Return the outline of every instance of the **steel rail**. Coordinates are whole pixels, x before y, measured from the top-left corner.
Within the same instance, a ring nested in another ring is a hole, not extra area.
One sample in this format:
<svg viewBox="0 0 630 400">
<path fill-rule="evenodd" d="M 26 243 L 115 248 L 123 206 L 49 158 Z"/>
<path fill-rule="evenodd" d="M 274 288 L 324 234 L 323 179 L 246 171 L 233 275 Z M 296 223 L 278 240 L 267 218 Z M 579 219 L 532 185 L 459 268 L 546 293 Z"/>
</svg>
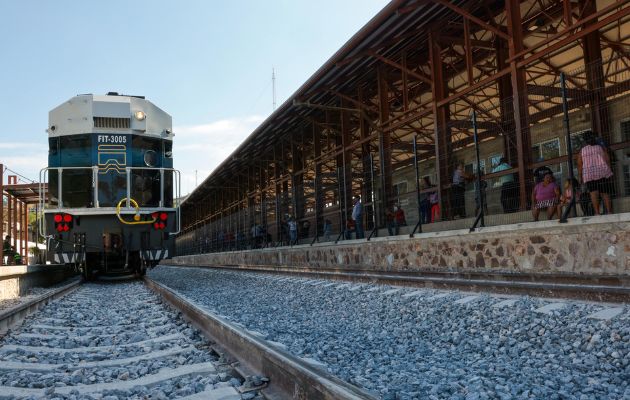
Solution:
<svg viewBox="0 0 630 400">
<path fill-rule="evenodd" d="M 372 400 L 377 398 L 369 393 L 334 376 L 285 351 L 274 346 L 230 322 L 203 309 L 198 305 L 182 296 L 175 291 L 145 276 L 144 281 L 148 288 L 160 295 L 165 301 L 183 314 L 186 319 L 203 332 L 205 336 L 214 341 L 247 368 L 270 379 L 268 388 L 261 390 L 268 398 L 281 399 L 338 400 Z"/>
<path fill-rule="evenodd" d="M 61 287 L 49 291 L 31 300 L 4 311 L 0 311 L 0 338 L 4 336 L 10 328 L 22 321 L 25 317 L 35 312 L 52 301 L 68 294 L 77 289 L 83 282 L 83 281 L 79 279 Z"/>
<path fill-rule="evenodd" d="M 260 266 L 198 266 L 182 265 L 182 267 L 197 267 L 281 274 L 307 277 L 311 279 L 324 279 L 397 285 L 411 287 L 423 287 L 445 289 L 454 289 L 474 291 L 482 291 L 505 294 L 519 294 L 553 298 L 570 298 L 580 300 L 607 302 L 630 302 L 630 279 L 611 276 L 590 276 L 567 274 L 557 274 L 545 276 L 521 273 L 420 271 L 416 272 L 372 271 L 349 269 L 316 269 L 296 267 Z"/>
</svg>

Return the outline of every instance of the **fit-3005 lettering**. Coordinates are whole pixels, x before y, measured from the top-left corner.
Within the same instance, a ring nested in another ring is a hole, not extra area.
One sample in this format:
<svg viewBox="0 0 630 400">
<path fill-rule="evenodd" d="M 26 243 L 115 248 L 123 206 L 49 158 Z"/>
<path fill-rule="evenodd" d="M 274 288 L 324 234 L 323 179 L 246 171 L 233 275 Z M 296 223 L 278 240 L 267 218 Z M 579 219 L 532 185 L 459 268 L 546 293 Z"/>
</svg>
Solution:
<svg viewBox="0 0 630 400">
<path fill-rule="evenodd" d="M 98 143 L 117 144 L 122 144 L 126 143 L 127 139 L 126 135 L 98 135 L 98 140 L 97 138 Z"/>
</svg>

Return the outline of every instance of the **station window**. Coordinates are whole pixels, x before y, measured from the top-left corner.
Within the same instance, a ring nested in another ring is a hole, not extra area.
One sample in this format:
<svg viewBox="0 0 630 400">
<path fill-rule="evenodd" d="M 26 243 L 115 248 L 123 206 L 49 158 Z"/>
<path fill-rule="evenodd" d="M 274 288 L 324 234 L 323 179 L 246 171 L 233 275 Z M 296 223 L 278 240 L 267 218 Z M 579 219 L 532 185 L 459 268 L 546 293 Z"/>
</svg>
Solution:
<svg viewBox="0 0 630 400">
<path fill-rule="evenodd" d="M 623 141 L 630 141 L 630 120 L 620 121 L 620 125 L 621 139 Z"/>
<path fill-rule="evenodd" d="M 392 186 L 393 196 L 395 198 L 396 202 L 403 206 L 407 205 L 408 201 L 408 199 L 404 198 L 408 191 L 408 186 L 407 181 L 402 181 L 397 183 Z M 403 197 L 403 199 L 400 198 Z"/>
<path fill-rule="evenodd" d="M 630 165 L 623 165 L 623 174 L 624 192 L 624 196 L 630 196 Z"/>
<path fill-rule="evenodd" d="M 490 172 L 500 164 L 500 161 L 503 156 L 503 154 L 499 153 L 497 154 L 491 155 L 488 159 L 488 160 L 490 167 L 490 171 L 486 171 L 486 173 Z"/>
<path fill-rule="evenodd" d="M 548 141 L 541 142 L 532 146 L 532 159 L 535 161 L 542 161 L 555 158 L 560 156 L 560 142 L 559 137 Z"/>
<path fill-rule="evenodd" d="M 560 156 L 560 142 L 559 138 L 553 139 L 535 144 L 532 147 L 532 161 L 537 162 L 553 159 Z M 548 166 L 554 173 L 554 175 L 562 172 L 562 164 L 554 164 Z"/>
<path fill-rule="evenodd" d="M 476 161 L 475 161 L 465 165 L 464 168 L 465 172 L 472 175 L 476 173 L 477 171 L 477 165 Z M 483 174 L 487 173 L 486 172 L 485 164 L 485 160 L 480 158 L 479 163 L 482 173 Z"/>
</svg>

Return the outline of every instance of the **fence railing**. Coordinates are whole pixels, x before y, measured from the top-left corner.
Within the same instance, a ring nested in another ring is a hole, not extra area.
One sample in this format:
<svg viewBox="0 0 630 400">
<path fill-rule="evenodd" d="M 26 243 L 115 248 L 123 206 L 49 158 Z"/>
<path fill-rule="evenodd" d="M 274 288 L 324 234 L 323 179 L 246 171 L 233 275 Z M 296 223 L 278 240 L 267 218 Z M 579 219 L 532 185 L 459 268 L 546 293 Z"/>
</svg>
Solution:
<svg viewBox="0 0 630 400">
<path fill-rule="evenodd" d="M 345 154 L 330 164 L 319 164 L 310 175 L 294 180 L 276 192 L 267 192 L 255 201 L 243 201 L 197 224 L 192 225 L 177 238 L 177 253 L 185 254 L 343 241 L 363 237 L 366 241 L 376 236 L 399 235 L 519 223 L 545 219 L 554 219 L 564 223 L 570 217 L 630 211 L 630 84 L 629 70 L 609 71 L 606 79 L 593 79 L 593 70 L 602 66 L 600 62 L 558 76 L 547 82 L 530 82 L 521 97 L 490 100 L 469 105 L 465 113 L 453 108 L 450 122 L 431 135 L 424 133 L 404 133 Z M 355 206 L 356 196 L 360 196 L 360 206 Z M 432 143 L 433 135 L 442 139 Z"/>
</svg>

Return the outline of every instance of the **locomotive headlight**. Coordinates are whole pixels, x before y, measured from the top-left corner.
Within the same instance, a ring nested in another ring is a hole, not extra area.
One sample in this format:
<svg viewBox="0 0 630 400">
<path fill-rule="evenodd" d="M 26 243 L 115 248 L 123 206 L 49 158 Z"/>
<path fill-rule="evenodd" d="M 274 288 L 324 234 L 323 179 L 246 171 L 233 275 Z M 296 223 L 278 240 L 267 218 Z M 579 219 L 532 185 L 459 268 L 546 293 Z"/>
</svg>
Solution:
<svg viewBox="0 0 630 400">
<path fill-rule="evenodd" d="M 141 121 L 145 119 L 146 118 L 146 114 L 142 111 L 137 111 L 134 113 L 134 117 L 139 121 Z"/>
</svg>

